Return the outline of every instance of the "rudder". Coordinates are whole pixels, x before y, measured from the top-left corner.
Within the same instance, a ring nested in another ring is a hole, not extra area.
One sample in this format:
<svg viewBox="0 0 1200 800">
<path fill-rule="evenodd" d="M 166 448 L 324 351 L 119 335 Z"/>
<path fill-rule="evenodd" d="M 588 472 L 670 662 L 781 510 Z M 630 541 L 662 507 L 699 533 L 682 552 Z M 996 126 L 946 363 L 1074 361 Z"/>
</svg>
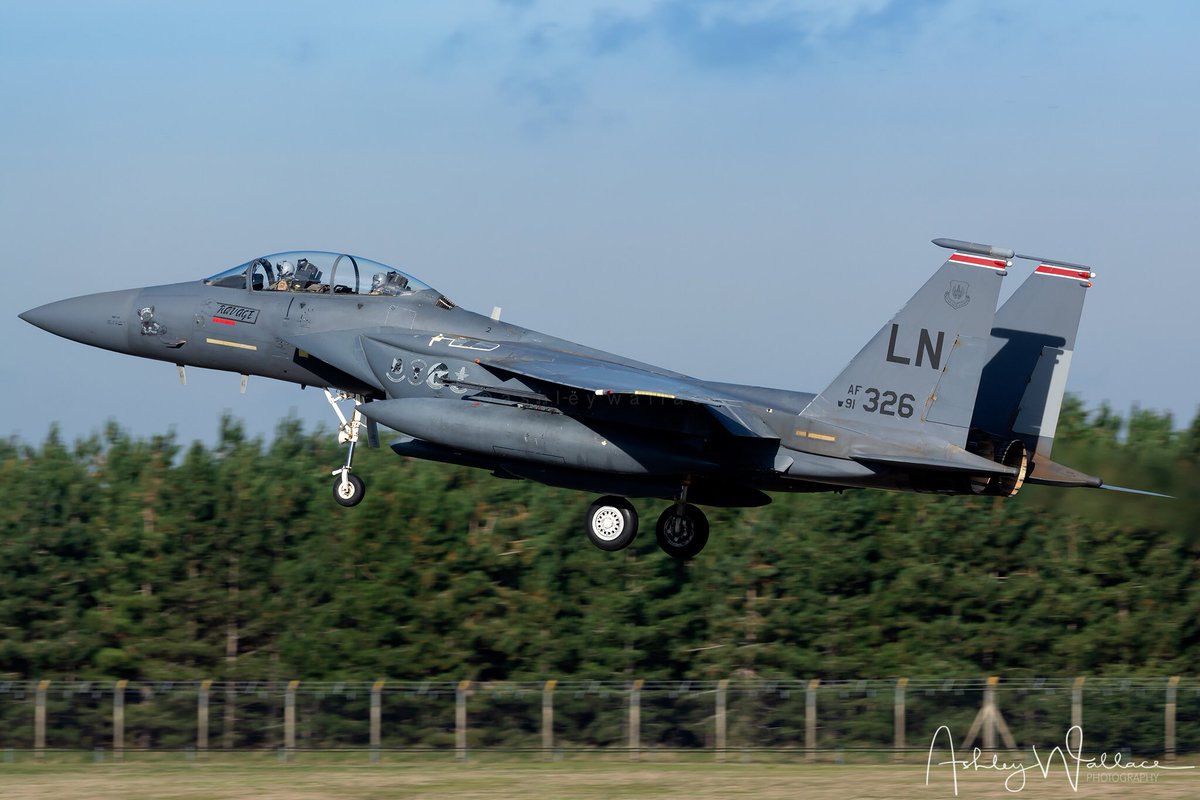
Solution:
<svg viewBox="0 0 1200 800">
<path fill-rule="evenodd" d="M 979 396 L 972 419 L 972 428 L 1000 440 L 1020 439 L 1029 451 L 1045 458 L 1050 454 L 1087 289 L 1094 275 L 1087 266 L 1041 263 L 997 312 L 989 339 L 987 362 L 981 379 Z"/>
</svg>

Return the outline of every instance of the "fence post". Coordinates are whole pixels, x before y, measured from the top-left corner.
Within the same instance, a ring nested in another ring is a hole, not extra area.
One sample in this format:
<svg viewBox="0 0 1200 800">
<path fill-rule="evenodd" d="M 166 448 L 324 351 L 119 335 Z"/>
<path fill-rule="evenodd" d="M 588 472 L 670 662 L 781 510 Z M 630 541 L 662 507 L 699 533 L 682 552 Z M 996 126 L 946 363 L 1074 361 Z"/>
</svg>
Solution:
<svg viewBox="0 0 1200 800">
<path fill-rule="evenodd" d="M 122 679 L 115 682 L 113 701 L 113 760 L 122 760 L 125 741 L 125 690 L 129 681 Z"/>
<path fill-rule="evenodd" d="M 1177 688 L 1179 681 L 1179 676 L 1173 676 L 1168 679 L 1166 694 L 1165 723 L 1165 755 L 1167 761 L 1172 762 L 1176 759 L 1176 712 Z"/>
<path fill-rule="evenodd" d="M 727 691 L 729 679 L 718 680 L 716 696 L 715 725 L 716 762 L 724 762 L 726 758 L 727 741 L 726 737 L 727 729 Z"/>
<path fill-rule="evenodd" d="M 295 735 L 295 706 L 296 690 L 299 684 L 299 680 L 291 680 L 287 685 L 285 696 L 284 723 L 284 736 L 285 758 L 290 761 L 293 756 L 296 744 Z"/>
<path fill-rule="evenodd" d="M 385 683 L 384 679 L 377 679 L 372 686 L 370 705 L 370 741 L 371 753 L 370 757 L 371 763 L 378 763 L 380 758 L 381 734 L 382 691 Z"/>
<path fill-rule="evenodd" d="M 553 738 L 553 695 L 557 681 L 553 679 L 549 679 L 543 684 L 542 703 L 542 746 L 544 757 L 547 761 L 552 758 Z"/>
<path fill-rule="evenodd" d="M 906 747 L 906 689 L 908 681 L 908 677 L 902 677 L 898 679 L 895 689 L 894 704 L 894 761 L 903 761 Z"/>
<path fill-rule="evenodd" d="M 1071 723 L 1072 729 L 1078 729 L 1079 733 L 1073 742 L 1068 739 L 1068 744 L 1076 747 L 1076 752 L 1081 752 L 1083 740 L 1082 731 L 1082 706 L 1083 688 L 1085 680 L 1085 676 L 1078 676 L 1073 683 L 1072 694 L 1072 700 Z"/>
<path fill-rule="evenodd" d="M 50 683 L 47 679 L 38 682 L 35 697 L 34 746 L 36 759 L 44 758 L 46 726 L 46 693 Z"/>
<path fill-rule="evenodd" d="M 973 722 L 963 742 L 961 749 L 965 750 L 971 746 L 981 734 L 983 750 L 994 753 L 997 745 L 996 738 L 998 733 L 1002 736 L 1009 751 L 1013 752 L 1017 751 L 1017 745 L 998 708 L 996 701 L 996 687 L 999 682 L 999 676 L 988 676 L 984 693 L 983 703 Z"/>
<path fill-rule="evenodd" d="M 632 759 L 637 760 L 640 754 L 640 693 L 644 683 L 644 679 L 636 679 L 633 683 L 630 691 L 629 706 L 629 747 Z"/>
<path fill-rule="evenodd" d="M 470 680 L 464 680 L 459 683 L 456 695 L 456 758 L 461 761 L 466 759 L 467 753 L 467 722 L 466 703 L 467 693 L 471 684 Z"/>
<path fill-rule="evenodd" d="M 817 690 L 820 684 L 820 679 L 812 679 L 808 684 L 806 695 L 805 736 L 806 748 L 806 760 L 813 763 L 816 759 L 817 731 Z"/>
<path fill-rule="evenodd" d="M 985 718 L 982 731 L 984 752 L 994 753 L 996 749 L 996 727 L 993 721 L 996 713 L 996 686 L 998 682 L 998 676 L 988 676 L 984 696 Z"/>
<path fill-rule="evenodd" d="M 233 749 L 235 741 L 236 700 L 237 686 L 236 680 L 226 680 L 225 685 L 224 716 L 224 723 L 222 747 L 227 750 Z"/>
<path fill-rule="evenodd" d="M 197 750 L 201 758 L 207 753 L 209 742 L 209 694 L 213 682 L 210 678 L 201 681 L 199 690 L 197 712 Z"/>
</svg>

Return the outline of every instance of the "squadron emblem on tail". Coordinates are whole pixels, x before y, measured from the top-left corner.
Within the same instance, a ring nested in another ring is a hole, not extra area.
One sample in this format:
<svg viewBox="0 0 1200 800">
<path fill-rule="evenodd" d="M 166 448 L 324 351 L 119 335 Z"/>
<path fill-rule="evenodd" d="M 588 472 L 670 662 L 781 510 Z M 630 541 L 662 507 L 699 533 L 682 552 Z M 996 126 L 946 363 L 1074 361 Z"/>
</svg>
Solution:
<svg viewBox="0 0 1200 800">
<path fill-rule="evenodd" d="M 944 297 L 946 303 L 952 308 L 956 310 L 961 308 L 969 304 L 971 299 L 968 293 L 969 287 L 968 282 L 955 280 L 950 282 L 950 288 L 945 292 Z"/>
</svg>

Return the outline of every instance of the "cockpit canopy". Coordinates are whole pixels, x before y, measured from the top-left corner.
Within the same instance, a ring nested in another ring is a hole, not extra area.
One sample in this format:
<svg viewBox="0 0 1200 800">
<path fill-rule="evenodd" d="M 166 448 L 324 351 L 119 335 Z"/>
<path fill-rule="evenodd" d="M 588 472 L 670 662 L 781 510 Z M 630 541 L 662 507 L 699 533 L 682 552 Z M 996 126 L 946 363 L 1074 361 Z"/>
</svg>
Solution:
<svg viewBox="0 0 1200 800">
<path fill-rule="evenodd" d="M 204 281 L 208 285 L 256 291 L 269 291 L 398 296 L 433 290 L 429 285 L 405 273 L 375 261 L 351 255 L 320 251 L 290 251 L 259 257 L 208 278 Z"/>
</svg>

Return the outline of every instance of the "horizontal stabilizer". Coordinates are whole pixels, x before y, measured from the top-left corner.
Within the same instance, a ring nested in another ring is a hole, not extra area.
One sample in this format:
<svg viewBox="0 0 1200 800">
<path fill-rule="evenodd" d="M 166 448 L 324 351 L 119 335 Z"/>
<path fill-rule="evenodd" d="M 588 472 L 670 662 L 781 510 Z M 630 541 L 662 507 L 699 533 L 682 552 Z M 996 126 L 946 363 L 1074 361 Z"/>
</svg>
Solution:
<svg viewBox="0 0 1200 800">
<path fill-rule="evenodd" d="M 1038 456 L 1033 460 L 1026 483 L 1066 488 L 1095 488 L 1139 495 L 1174 499 L 1172 495 L 1104 484 L 1102 479 L 1073 469 L 1044 457 Z"/>
<path fill-rule="evenodd" d="M 889 454 L 856 454 L 851 457 L 856 461 L 882 464 L 893 466 L 940 471 L 957 472 L 981 475 L 1017 475 L 1017 470 L 994 461 L 989 460 L 960 449 L 956 448 L 957 452 L 953 458 L 937 458 L 924 455 Z"/>
<path fill-rule="evenodd" d="M 1087 474 L 1053 461 L 1048 458 L 1038 455 L 1032 461 L 1028 475 L 1026 479 L 1028 483 L 1062 487 L 1084 487 L 1099 488 L 1104 482 L 1098 477 Z"/>
</svg>

